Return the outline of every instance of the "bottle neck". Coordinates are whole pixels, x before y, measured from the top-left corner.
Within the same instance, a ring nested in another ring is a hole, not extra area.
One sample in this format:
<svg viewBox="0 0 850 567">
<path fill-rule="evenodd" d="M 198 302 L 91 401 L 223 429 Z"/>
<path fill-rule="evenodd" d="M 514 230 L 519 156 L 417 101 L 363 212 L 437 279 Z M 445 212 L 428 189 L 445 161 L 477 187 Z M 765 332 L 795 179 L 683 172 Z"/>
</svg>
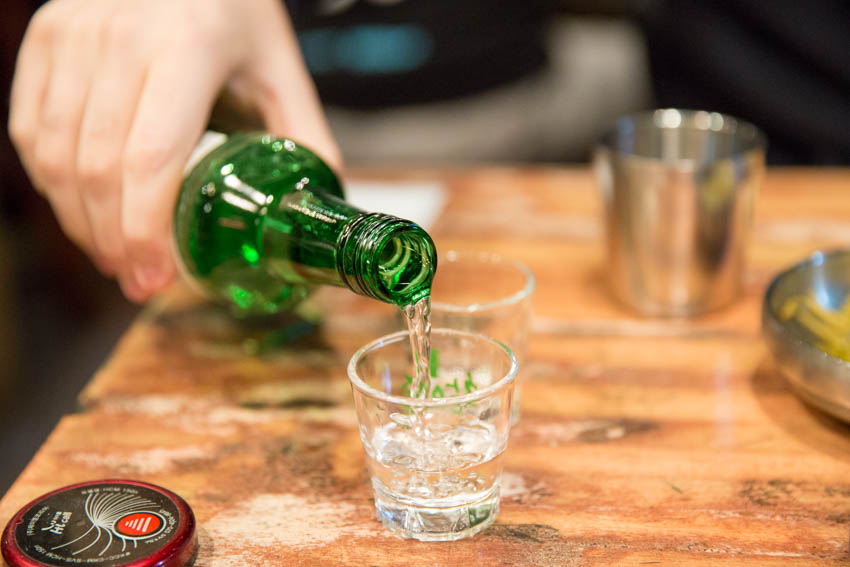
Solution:
<svg viewBox="0 0 850 567">
<path fill-rule="evenodd" d="M 429 294 L 437 263 L 435 247 L 427 233 L 415 223 L 389 215 L 378 213 L 361 213 L 346 224 L 337 241 L 337 269 L 343 283 L 356 293 L 382 301 L 402 305 L 412 304 Z"/>
</svg>

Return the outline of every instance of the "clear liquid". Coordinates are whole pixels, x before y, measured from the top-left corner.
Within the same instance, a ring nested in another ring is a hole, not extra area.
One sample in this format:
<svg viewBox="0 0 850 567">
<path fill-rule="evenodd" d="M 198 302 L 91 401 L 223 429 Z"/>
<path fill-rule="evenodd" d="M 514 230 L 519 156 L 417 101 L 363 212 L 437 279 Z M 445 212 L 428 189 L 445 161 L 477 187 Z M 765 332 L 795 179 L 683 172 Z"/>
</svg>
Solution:
<svg viewBox="0 0 850 567">
<path fill-rule="evenodd" d="M 410 397 L 423 398 L 427 397 L 431 391 L 430 376 L 430 369 L 431 353 L 430 340 L 431 322 L 430 317 L 431 307 L 430 294 L 415 303 L 403 306 L 402 308 L 407 322 L 413 358 L 413 364 L 412 381 L 409 393 Z"/>
<path fill-rule="evenodd" d="M 377 517 L 389 528 L 405 536 L 425 540 L 448 540 L 466 537 L 490 524 L 498 513 L 499 490 L 504 444 L 499 442 L 494 425 L 475 419 L 466 419 L 462 424 L 440 423 L 439 417 L 426 413 L 419 416 L 424 425 L 419 433 L 396 423 L 390 423 L 376 430 L 370 440 L 364 444 L 376 499 Z"/>
<path fill-rule="evenodd" d="M 389 423 L 374 430 L 369 439 L 362 438 L 375 494 L 376 515 L 385 526 L 403 536 L 426 541 L 445 541 L 467 537 L 485 528 L 494 521 L 499 509 L 499 487 L 505 443 L 497 438 L 495 426 L 470 416 L 455 413 L 459 408 L 426 409 L 409 406 L 409 412 L 391 414 Z M 450 386 L 459 394 L 462 382 L 467 392 L 476 387 L 474 378 L 490 383 L 490 377 L 474 376 L 471 372 L 459 377 L 440 369 L 438 360 L 433 360 L 430 341 L 431 321 L 430 294 L 415 302 L 401 307 L 408 326 L 413 361 L 408 395 L 416 398 L 444 397 Z"/>
</svg>

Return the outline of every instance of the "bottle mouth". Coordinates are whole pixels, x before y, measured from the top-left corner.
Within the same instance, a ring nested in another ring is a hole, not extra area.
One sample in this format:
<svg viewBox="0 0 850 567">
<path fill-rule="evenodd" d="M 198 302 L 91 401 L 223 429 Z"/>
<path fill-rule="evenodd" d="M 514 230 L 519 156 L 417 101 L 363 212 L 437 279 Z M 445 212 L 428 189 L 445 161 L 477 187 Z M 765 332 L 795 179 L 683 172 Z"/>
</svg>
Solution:
<svg viewBox="0 0 850 567">
<path fill-rule="evenodd" d="M 340 275 L 348 287 L 357 293 L 386 302 L 401 305 L 411 304 L 429 295 L 437 262 L 434 244 L 428 234 L 415 223 L 389 215 L 374 213 L 360 215 L 347 224 L 340 237 L 337 265 Z"/>
</svg>

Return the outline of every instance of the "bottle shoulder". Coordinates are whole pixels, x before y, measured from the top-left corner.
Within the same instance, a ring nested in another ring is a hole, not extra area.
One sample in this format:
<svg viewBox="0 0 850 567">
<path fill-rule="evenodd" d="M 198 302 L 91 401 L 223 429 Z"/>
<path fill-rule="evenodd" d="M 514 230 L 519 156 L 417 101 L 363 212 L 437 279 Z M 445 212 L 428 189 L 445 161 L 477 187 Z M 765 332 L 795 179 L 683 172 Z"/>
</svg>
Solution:
<svg viewBox="0 0 850 567">
<path fill-rule="evenodd" d="M 249 187 L 275 196 L 308 187 L 312 190 L 320 190 L 344 198 L 342 186 L 336 174 L 310 149 L 292 140 L 261 132 L 234 134 L 204 157 L 187 177 L 187 181 L 194 177 L 203 178 L 203 183 L 216 182 L 226 186 L 237 185 Z"/>
<path fill-rule="evenodd" d="M 212 296 L 239 306 L 244 311 L 272 312 L 287 308 L 304 296 L 307 286 L 329 280 L 327 267 L 334 263 L 320 255 L 328 246 L 315 244 L 333 236 L 332 231 L 322 230 L 320 215 L 311 213 L 332 195 L 336 198 L 336 206 L 344 205 L 342 188 L 334 172 L 311 151 L 290 140 L 261 133 L 246 133 L 233 135 L 212 148 L 191 169 L 184 179 L 175 207 L 173 228 L 176 254 L 187 278 L 198 283 Z"/>
</svg>

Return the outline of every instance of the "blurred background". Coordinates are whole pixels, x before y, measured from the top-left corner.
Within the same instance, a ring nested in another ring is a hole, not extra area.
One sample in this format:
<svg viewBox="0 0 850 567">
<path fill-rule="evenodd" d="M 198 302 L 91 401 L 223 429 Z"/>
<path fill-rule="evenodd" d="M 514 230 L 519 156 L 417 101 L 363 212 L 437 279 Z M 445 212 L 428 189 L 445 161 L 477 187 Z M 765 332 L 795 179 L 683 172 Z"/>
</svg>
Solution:
<svg viewBox="0 0 850 567">
<path fill-rule="evenodd" d="M 768 160 L 772 165 L 847 165 L 850 161 L 850 4 L 844 0 L 703 0 L 315 0 L 287 2 L 307 61 L 348 164 L 585 163 L 599 134 L 619 115 L 665 105 L 726 112 L 753 122 L 765 131 L 770 142 Z M 76 394 L 105 358 L 139 309 L 122 298 L 116 284 L 100 277 L 84 256 L 64 238 L 48 206 L 31 188 L 6 135 L 9 91 L 17 49 L 28 21 L 41 2 L 30 0 L 4 0 L 0 28 L 0 83 L 4 103 L 0 147 L 0 413 L 0 490 L 5 491 L 61 416 L 74 409 Z"/>
</svg>

